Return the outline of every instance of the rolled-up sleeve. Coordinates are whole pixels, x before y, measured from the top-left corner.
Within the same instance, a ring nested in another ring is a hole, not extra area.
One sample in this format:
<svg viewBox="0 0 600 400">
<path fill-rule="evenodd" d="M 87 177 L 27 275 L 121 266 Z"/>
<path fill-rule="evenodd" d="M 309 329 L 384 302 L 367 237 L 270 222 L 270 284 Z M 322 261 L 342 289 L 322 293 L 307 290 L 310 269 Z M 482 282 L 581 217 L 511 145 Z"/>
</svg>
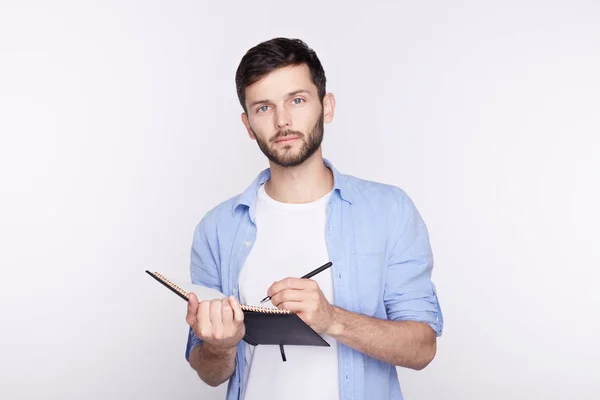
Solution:
<svg viewBox="0 0 600 400">
<path fill-rule="evenodd" d="M 195 228 L 191 250 L 190 268 L 191 280 L 192 284 L 200 285 L 221 291 L 220 275 L 218 267 L 218 259 L 214 256 L 215 252 L 210 246 L 208 228 L 209 221 L 205 216 Z M 188 332 L 188 338 L 186 346 L 185 357 L 187 361 L 193 348 L 200 344 L 203 341 L 197 337 L 190 328 Z"/>
<path fill-rule="evenodd" d="M 388 319 L 397 321 L 408 320 L 423 322 L 427 323 L 439 337 L 443 332 L 443 317 L 436 290 L 431 278 L 433 266 L 433 257 L 427 228 L 413 202 L 403 190 L 397 188 L 395 207 L 391 227 L 391 237 L 387 263 L 387 277 L 385 285 L 384 300 Z"/>
</svg>

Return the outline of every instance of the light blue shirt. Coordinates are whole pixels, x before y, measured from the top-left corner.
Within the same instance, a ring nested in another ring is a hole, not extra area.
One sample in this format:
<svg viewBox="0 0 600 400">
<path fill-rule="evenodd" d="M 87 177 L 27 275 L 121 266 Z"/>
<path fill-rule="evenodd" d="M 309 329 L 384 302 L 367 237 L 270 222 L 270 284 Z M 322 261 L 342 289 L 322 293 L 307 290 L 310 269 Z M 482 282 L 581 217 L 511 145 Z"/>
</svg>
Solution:
<svg viewBox="0 0 600 400">
<path fill-rule="evenodd" d="M 433 265 L 433 258 L 426 226 L 409 196 L 400 188 L 339 173 L 327 159 L 323 159 L 325 164 L 333 173 L 334 182 L 333 193 L 326 208 L 326 243 L 332 267 L 335 305 L 350 311 L 393 321 L 409 320 L 426 322 L 439 337 L 443 328 L 443 317 L 431 276 Z M 265 169 L 244 192 L 220 204 L 205 214 L 195 229 L 191 253 L 191 283 L 216 289 L 228 296 L 233 295 L 239 299 L 239 274 L 256 238 L 255 208 L 258 188 L 270 178 L 270 169 Z M 403 399 L 395 366 L 377 360 L 338 342 L 338 353 L 340 400 L 399 400 Z M 237 350 L 235 371 L 229 380 L 227 390 L 227 400 L 240 400 L 244 394 L 246 363 L 244 353 L 245 342 L 241 340 Z M 202 342 L 190 329 L 185 355 L 188 361 L 190 350 Z"/>
</svg>

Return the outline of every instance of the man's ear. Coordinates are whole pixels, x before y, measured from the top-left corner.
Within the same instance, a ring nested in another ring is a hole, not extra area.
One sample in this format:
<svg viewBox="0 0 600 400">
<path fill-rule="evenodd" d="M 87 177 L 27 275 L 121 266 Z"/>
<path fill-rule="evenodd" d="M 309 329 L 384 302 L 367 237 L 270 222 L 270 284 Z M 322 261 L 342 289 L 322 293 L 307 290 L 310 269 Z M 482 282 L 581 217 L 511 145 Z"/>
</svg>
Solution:
<svg viewBox="0 0 600 400">
<path fill-rule="evenodd" d="M 246 113 L 242 113 L 241 116 L 242 123 L 243 123 L 248 133 L 249 137 L 253 140 L 255 140 L 256 139 L 254 133 L 253 133 L 249 123 L 249 121 Z"/>
<path fill-rule="evenodd" d="M 333 120 L 334 116 L 336 102 L 335 101 L 335 96 L 331 93 L 329 93 L 324 96 L 323 101 L 324 122 L 329 123 Z"/>
</svg>

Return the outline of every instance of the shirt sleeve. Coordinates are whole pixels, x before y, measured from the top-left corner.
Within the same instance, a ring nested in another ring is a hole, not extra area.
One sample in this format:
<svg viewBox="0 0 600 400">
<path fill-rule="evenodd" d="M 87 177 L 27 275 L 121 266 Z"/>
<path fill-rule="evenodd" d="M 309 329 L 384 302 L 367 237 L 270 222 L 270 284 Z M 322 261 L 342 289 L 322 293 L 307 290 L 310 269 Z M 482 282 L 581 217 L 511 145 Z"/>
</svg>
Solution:
<svg viewBox="0 0 600 400">
<path fill-rule="evenodd" d="M 399 193 L 396 202 L 396 211 L 391 228 L 392 233 L 388 255 L 387 272 L 384 295 L 384 301 L 388 318 L 395 321 L 408 320 L 423 322 L 427 323 L 439 337 L 443 330 L 443 317 L 435 287 L 431 279 L 433 264 L 433 257 L 427 228 L 413 202 L 404 191 L 398 189 Z"/>
<path fill-rule="evenodd" d="M 190 269 L 191 279 L 191 283 L 222 291 L 218 264 L 218 260 L 214 255 L 215 253 L 208 242 L 210 237 L 207 231 L 207 220 L 205 216 L 195 228 L 191 250 Z M 193 348 L 200 344 L 203 341 L 195 335 L 190 327 L 188 331 L 188 338 L 186 346 L 185 357 L 188 362 L 190 354 Z"/>
</svg>

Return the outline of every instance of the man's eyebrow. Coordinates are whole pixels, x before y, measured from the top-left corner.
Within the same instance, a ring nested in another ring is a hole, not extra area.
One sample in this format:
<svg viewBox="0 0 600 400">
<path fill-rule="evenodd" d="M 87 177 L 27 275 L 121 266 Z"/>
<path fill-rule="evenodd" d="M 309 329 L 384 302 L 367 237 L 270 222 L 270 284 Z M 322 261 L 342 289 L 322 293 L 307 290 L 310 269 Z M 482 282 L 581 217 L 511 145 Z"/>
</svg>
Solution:
<svg viewBox="0 0 600 400">
<path fill-rule="evenodd" d="M 309 94 L 310 96 L 310 92 L 309 91 L 304 89 L 299 89 L 301 90 L 296 90 L 288 93 L 286 96 L 287 97 L 291 97 L 301 93 Z M 254 101 L 248 106 L 253 107 L 259 104 L 268 103 L 272 101 L 265 99 L 264 100 L 260 100 Z"/>
<path fill-rule="evenodd" d="M 287 97 L 291 97 L 301 93 L 309 94 L 310 96 L 310 92 L 309 91 L 304 89 L 299 89 L 301 90 L 298 90 L 291 92 L 287 94 Z"/>
<path fill-rule="evenodd" d="M 252 102 L 250 105 L 250 107 L 254 107 L 256 105 L 264 103 L 268 103 L 270 101 L 268 100 L 259 100 Z"/>
</svg>

